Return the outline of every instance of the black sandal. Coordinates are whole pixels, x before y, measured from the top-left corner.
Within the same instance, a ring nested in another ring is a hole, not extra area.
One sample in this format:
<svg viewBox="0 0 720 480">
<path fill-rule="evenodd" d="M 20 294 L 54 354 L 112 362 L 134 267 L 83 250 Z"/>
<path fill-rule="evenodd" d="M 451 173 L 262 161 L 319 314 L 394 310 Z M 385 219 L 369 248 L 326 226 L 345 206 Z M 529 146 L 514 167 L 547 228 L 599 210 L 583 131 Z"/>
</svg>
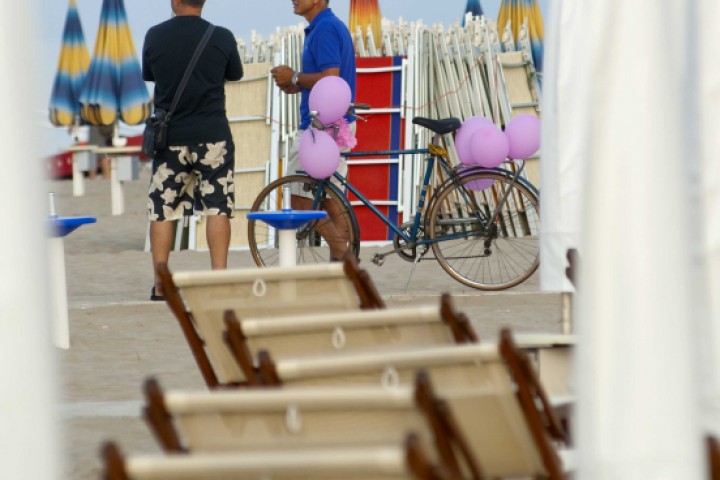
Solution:
<svg viewBox="0 0 720 480">
<path fill-rule="evenodd" d="M 151 290 L 151 294 L 150 299 L 152 301 L 164 301 L 166 300 L 165 296 L 160 295 L 156 295 L 155 291 L 155 287 L 153 286 Z"/>
</svg>

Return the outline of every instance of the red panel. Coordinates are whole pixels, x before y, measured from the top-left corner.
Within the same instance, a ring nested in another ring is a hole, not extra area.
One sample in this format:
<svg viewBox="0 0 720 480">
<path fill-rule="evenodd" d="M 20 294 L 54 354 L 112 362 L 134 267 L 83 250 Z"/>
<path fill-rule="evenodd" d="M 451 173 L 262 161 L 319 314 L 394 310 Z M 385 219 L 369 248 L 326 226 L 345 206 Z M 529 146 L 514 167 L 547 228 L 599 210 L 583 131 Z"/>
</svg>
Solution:
<svg viewBox="0 0 720 480">
<path fill-rule="evenodd" d="M 369 104 L 372 109 L 393 108 L 393 72 L 357 73 L 356 102 Z M 391 139 L 392 121 L 391 114 L 364 114 L 360 110 L 359 115 L 366 117 L 367 121 L 358 120 L 356 133 L 358 144 L 353 150 L 358 151 L 387 150 L 391 149 Z M 348 174 L 350 181 L 370 200 L 387 200 L 390 195 L 389 186 L 390 166 L 382 165 L 350 165 Z M 366 207 L 356 205 L 355 209 L 361 229 L 361 237 L 362 241 L 387 240 L 389 228 Z M 356 58 L 357 69 L 368 68 L 393 67 L 393 57 L 377 57 L 373 58 Z M 378 207 L 384 214 L 388 215 L 388 206 Z M 376 155 L 375 159 L 384 158 Z M 364 158 L 356 158 L 358 162 Z"/>
<path fill-rule="evenodd" d="M 380 240 L 387 240 L 388 227 L 365 206 L 363 205 L 353 207 L 359 222 L 361 235 L 361 240 L 365 241 Z M 388 206 L 376 206 L 384 215 L 388 214 Z"/>
<path fill-rule="evenodd" d="M 387 177 L 388 179 L 389 166 L 380 164 L 371 164 L 369 165 L 354 165 L 348 174 L 349 180 L 364 196 L 370 200 L 383 200 L 387 199 L 389 195 Z M 354 195 L 348 194 L 352 202 L 356 199 Z"/>
</svg>

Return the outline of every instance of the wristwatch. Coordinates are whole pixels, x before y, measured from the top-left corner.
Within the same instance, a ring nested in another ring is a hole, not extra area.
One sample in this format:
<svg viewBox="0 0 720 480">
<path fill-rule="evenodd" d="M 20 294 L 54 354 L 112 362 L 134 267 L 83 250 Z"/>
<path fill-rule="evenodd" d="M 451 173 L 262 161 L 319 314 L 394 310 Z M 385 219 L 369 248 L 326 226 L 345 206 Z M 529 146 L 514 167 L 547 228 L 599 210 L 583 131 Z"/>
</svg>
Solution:
<svg viewBox="0 0 720 480">
<path fill-rule="evenodd" d="M 296 71 L 293 75 L 291 81 L 293 85 L 298 85 L 299 79 L 299 74 L 301 73 Z"/>
</svg>

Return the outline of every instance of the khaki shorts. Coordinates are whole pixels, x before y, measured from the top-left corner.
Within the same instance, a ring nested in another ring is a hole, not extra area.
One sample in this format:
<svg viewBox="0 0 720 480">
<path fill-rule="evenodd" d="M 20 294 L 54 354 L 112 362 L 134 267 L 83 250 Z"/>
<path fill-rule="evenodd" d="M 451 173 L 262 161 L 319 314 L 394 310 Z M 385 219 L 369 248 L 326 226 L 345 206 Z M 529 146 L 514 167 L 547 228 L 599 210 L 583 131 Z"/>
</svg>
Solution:
<svg viewBox="0 0 720 480">
<path fill-rule="evenodd" d="M 286 170 L 286 175 L 292 175 L 302 169 L 299 160 L 299 153 L 298 155 L 300 141 L 305 131 L 303 130 L 298 130 L 291 142 L 287 167 Z M 341 156 L 339 165 L 336 171 L 343 177 L 347 177 L 348 168 L 347 163 L 347 159 L 343 156 Z M 311 197 L 310 192 L 302 192 L 297 188 L 292 188 L 292 194 L 295 195 L 307 197 Z M 344 192 L 344 186 L 335 178 L 331 176 L 331 182 L 336 185 L 341 192 Z M 356 122 L 352 122 L 349 126 L 354 134 L 356 131 Z M 350 149 L 345 148 L 340 151 L 345 154 L 350 151 Z"/>
<path fill-rule="evenodd" d="M 162 221 L 177 220 L 186 215 L 201 213 L 207 215 L 226 215 L 233 218 L 235 193 L 234 176 L 234 145 L 231 140 L 194 146 L 171 146 L 159 153 L 153 161 L 148 203 L 148 216 L 151 221 Z"/>
</svg>

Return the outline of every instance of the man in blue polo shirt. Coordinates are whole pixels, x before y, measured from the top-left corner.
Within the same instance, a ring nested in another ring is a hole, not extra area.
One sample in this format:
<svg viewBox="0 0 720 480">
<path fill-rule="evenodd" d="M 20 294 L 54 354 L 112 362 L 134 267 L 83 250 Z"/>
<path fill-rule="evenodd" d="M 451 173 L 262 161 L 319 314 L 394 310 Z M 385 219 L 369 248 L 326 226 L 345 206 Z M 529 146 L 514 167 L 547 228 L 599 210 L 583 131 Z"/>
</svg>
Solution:
<svg viewBox="0 0 720 480">
<path fill-rule="evenodd" d="M 310 124 L 309 96 L 312 88 L 324 76 L 340 76 L 349 84 L 352 93 L 351 102 L 355 99 L 356 69 L 354 48 L 351 36 L 345 24 L 329 9 L 329 0 L 293 0 L 294 13 L 304 17 L 309 23 L 305 30 L 305 36 L 301 71 L 297 71 L 286 65 L 277 66 L 271 70 L 274 80 L 280 89 L 289 94 L 301 93 L 300 117 L 301 116 L 300 128 L 291 146 L 286 173 L 293 174 L 299 169 L 298 148 L 302 134 Z M 331 251 L 331 259 L 340 259 L 347 249 L 347 241 L 340 241 L 343 232 L 332 231 L 332 224 L 325 230 L 318 228 L 330 247 Z M 300 197 L 300 192 L 293 192 L 293 208 L 311 208 L 310 200 Z M 347 163 L 342 157 L 337 171 L 344 177 L 347 173 Z M 354 116 L 349 115 L 345 117 L 353 134 L 355 130 L 355 121 Z M 335 218 L 332 211 L 328 211 L 330 218 Z"/>
</svg>

